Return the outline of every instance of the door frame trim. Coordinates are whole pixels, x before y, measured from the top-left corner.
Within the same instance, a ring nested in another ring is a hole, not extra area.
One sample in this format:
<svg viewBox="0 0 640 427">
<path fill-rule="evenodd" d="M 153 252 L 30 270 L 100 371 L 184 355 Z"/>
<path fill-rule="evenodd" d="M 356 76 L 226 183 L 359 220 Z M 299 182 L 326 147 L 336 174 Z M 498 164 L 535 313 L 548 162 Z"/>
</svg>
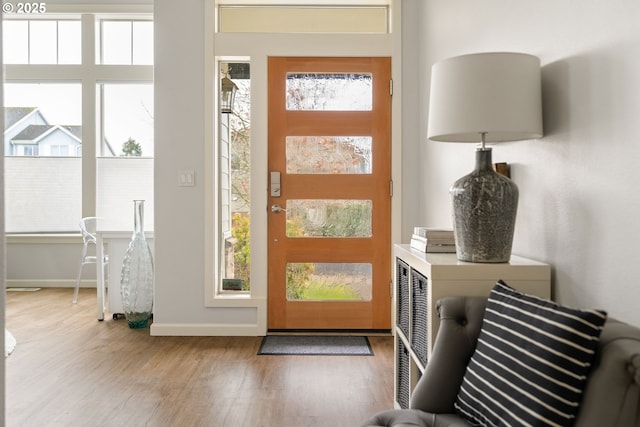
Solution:
<svg viewBox="0 0 640 427">
<path fill-rule="evenodd" d="M 256 300 L 251 307 L 245 300 L 234 305 L 233 301 L 218 298 L 213 292 L 218 267 L 213 262 L 204 262 L 203 294 L 204 298 L 203 312 L 198 312 L 203 319 L 218 320 L 217 307 L 240 310 L 234 317 L 236 323 L 252 328 L 256 336 L 266 335 L 266 306 L 259 302 L 266 297 L 266 280 L 267 272 L 266 249 L 267 194 L 264 190 L 264 177 L 268 175 L 266 161 L 267 107 L 266 59 L 268 55 L 292 56 L 302 54 L 309 55 L 390 56 L 392 60 L 392 77 L 394 81 L 394 94 L 392 98 L 392 179 L 396 190 L 391 203 L 391 237 L 394 244 L 402 240 L 402 223 L 408 220 L 402 211 L 402 153 L 403 81 L 417 83 L 420 78 L 415 60 L 409 58 L 410 65 L 414 65 L 406 76 L 402 71 L 403 57 L 402 53 L 403 35 L 413 37 L 418 31 L 416 25 L 410 22 L 405 31 L 402 24 L 403 6 L 401 0 L 392 0 L 392 32 L 384 35 L 337 35 L 303 34 L 294 36 L 279 34 L 240 34 L 215 32 L 215 9 L 212 3 L 205 3 L 205 38 L 202 55 L 204 59 L 204 117 L 215 117 L 217 77 L 216 62 L 218 58 L 242 56 L 251 61 L 253 86 L 252 91 L 252 167 L 255 172 L 252 176 L 252 212 L 253 224 L 251 241 L 252 247 L 252 290 L 248 300 Z M 205 249 L 204 260 L 216 260 L 216 243 L 214 214 L 216 210 L 215 175 L 215 147 L 217 128 L 215 121 L 205 119 L 204 138 L 204 221 Z M 407 98 L 410 114 L 417 114 L 418 96 Z M 415 141 L 419 139 L 419 130 L 411 127 L 408 133 Z M 412 115 L 406 120 L 420 120 Z M 163 320 L 158 318 L 155 323 L 159 326 Z M 416 47 L 415 42 L 410 42 L 409 47 Z"/>
</svg>

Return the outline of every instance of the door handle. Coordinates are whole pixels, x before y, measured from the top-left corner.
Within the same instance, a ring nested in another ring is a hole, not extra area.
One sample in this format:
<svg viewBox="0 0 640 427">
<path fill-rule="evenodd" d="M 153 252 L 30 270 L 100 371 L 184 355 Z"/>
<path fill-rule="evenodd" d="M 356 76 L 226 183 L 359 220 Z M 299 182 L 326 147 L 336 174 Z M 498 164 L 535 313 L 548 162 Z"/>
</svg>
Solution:
<svg viewBox="0 0 640 427">
<path fill-rule="evenodd" d="M 271 207 L 271 212 L 275 213 L 286 212 L 287 210 L 282 208 L 281 205 L 277 204 L 273 204 Z"/>
</svg>

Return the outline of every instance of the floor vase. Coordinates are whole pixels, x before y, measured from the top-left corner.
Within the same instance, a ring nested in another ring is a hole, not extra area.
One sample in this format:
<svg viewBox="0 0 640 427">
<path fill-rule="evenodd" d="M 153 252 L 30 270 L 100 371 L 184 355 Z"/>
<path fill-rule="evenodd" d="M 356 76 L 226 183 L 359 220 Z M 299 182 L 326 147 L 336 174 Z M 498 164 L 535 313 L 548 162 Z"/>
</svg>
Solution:
<svg viewBox="0 0 640 427">
<path fill-rule="evenodd" d="M 134 232 L 124 257 L 121 275 L 121 295 L 124 314 L 130 328 L 147 328 L 152 315 L 153 305 L 153 286 L 154 278 L 153 259 L 150 248 L 146 240 L 144 232 L 144 200 L 134 200 Z"/>
</svg>

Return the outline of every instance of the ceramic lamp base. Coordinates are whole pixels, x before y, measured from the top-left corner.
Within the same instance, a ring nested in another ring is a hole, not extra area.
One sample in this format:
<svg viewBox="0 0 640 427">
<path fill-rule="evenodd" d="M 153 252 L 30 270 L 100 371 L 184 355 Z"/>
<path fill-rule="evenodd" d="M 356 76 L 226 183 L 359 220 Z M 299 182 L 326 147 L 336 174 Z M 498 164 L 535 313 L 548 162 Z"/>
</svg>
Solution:
<svg viewBox="0 0 640 427">
<path fill-rule="evenodd" d="M 510 260 L 517 208 L 518 198 L 518 188 L 510 179 L 493 171 L 491 156 L 491 148 L 478 148 L 476 152 L 476 166 L 474 171 L 456 181 L 450 190 L 453 207 L 454 232 L 457 258 L 463 261 L 481 263 L 502 263 Z"/>
</svg>

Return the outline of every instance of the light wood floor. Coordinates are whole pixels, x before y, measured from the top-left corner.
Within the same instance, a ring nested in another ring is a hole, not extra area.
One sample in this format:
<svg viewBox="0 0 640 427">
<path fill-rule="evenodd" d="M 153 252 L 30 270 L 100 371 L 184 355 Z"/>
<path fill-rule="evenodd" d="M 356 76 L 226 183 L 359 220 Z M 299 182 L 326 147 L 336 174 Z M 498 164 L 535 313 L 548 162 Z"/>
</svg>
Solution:
<svg viewBox="0 0 640 427">
<path fill-rule="evenodd" d="M 314 426 L 353 427 L 376 412 L 393 407 L 393 339 L 389 337 L 370 337 L 375 357 L 343 356 L 256 356 L 262 337 L 151 337 L 148 330 L 130 330 L 124 320 L 98 322 L 96 318 L 95 291 L 81 290 L 78 305 L 71 304 L 73 289 L 44 289 L 37 292 L 7 292 L 6 311 L 7 327 L 17 339 L 17 348 L 6 361 L 6 426 L 222 426 L 309 427 Z"/>
</svg>

